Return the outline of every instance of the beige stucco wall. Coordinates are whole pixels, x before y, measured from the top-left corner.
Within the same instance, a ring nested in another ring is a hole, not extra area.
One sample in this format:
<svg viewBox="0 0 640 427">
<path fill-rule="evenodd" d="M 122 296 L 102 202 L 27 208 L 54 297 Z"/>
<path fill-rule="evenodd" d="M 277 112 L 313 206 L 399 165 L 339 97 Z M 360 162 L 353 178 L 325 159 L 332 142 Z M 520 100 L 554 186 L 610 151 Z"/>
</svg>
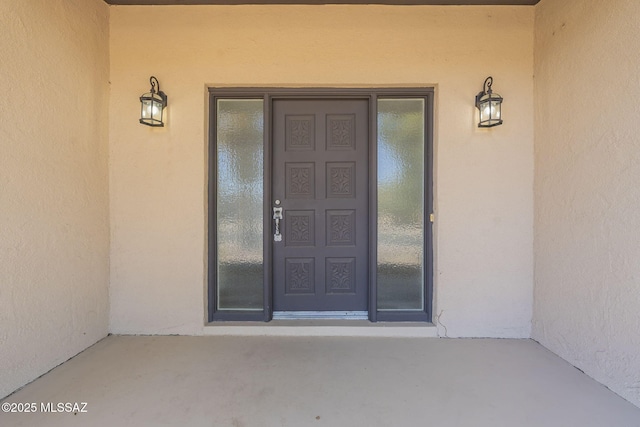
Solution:
<svg viewBox="0 0 640 427">
<path fill-rule="evenodd" d="M 535 166 L 535 300 L 533 338 L 634 403 L 640 406 L 640 214 L 640 151 L 638 141 L 640 133 L 640 48 L 640 3 L 636 0 L 543 0 L 536 9 L 535 40 Z"/>
<path fill-rule="evenodd" d="M 440 316 L 440 334 L 450 336 L 529 337 L 533 288 L 533 7 L 414 7 L 332 6 L 111 6 L 110 194 L 111 198 L 111 333 L 204 333 L 206 260 L 206 86 L 436 86 L 436 237 L 435 310 Z M 169 97 L 168 126 L 161 130 L 138 125 L 139 95 L 148 90 L 148 77 L 155 74 Z M 488 130 L 477 130 L 474 97 L 489 74 L 495 77 L 494 89 L 505 97 L 503 126 Z"/>
<path fill-rule="evenodd" d="M 102 0 L 2 0 L 0 4 L 0 254 L 0 397 L 4 396 L 107 335 L 108 319 L 109 232 L 108 227 L 108 79 L 109 67 L 108 44 L 108 8 Z"/>
</svg>

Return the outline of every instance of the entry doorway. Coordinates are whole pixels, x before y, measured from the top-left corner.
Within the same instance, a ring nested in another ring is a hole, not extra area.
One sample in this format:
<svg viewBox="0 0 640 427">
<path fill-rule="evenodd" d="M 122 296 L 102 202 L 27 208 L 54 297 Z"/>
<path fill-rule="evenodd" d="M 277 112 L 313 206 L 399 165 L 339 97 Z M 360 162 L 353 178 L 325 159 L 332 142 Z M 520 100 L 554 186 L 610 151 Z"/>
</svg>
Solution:
<svg viewBox="0 0 640 427">
<path fill-rule="evenodd" d="M 208 314 L 208 320 L 270 320 L 274 318 L 303 318 L 314 317 L 367 318 L 372 321 L 430 321 L 433 268 L 432 233 L 433 89 L 282 89 L 210 88 Z"/>
</svg>

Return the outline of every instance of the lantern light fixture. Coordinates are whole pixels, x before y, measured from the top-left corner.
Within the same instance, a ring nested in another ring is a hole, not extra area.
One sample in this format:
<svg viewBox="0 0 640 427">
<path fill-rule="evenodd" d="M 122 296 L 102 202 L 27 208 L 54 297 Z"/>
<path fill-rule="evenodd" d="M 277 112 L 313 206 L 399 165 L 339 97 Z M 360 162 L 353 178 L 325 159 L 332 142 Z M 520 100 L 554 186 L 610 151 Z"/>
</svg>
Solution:
<svg viewBox="0 0 640 427">
<path fill-rule="evenodd" d="M 493 78 L 490 75 L 485 81 L 483 85 L 483 91 L 476 95 L 475 104 L 479 111 L 479 118 L 478 127 L 491 127 L 500 125 L 503 123 L 501 111 L 501 106 L 503 99 L 500 95 L 492 91 Z"/>
<path fill-rule="evenodd" d="M 149 92 L 144 94 L 140 97 L 141 109 L 140 123 L 146 125 L 154 127 L 164 127 L 163 114 L 164 109 L 167 105 L 167 96 L 164 92 L 160 90 L 160 86 L 156 77 L 152 76 L 151 75 L 150 80 L 151 87 Z"/>
</svg>

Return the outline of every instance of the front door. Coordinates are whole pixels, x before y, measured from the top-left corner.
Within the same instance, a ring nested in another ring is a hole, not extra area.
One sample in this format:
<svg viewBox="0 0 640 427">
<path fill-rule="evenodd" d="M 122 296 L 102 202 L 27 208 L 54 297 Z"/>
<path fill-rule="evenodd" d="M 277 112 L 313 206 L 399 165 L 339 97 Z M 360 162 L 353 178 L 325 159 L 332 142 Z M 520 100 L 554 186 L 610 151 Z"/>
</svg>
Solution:
<svg viewBox="0 0 640 427">
<path fill-rule="evenodd" d="M 366 311 L 368 292 L 368 183 L 369 105 L 367 99 L 283 99 L 273 101 L 273 184 L 271 202 L 277 216 L 281 215 L 276 236 L 275 218 L 272 229 L 273 261 L 273 307 L 275 312 L 304 311 Z"/>
</svg>

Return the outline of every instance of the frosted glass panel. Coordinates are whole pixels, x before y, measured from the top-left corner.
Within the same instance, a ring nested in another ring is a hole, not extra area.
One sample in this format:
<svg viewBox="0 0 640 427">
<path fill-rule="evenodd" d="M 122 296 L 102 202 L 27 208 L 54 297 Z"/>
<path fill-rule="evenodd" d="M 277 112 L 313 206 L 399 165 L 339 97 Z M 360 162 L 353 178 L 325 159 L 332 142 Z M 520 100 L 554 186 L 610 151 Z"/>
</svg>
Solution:
<svg viewBox="0 0 640 427">
<path fill-rule="evenodd" d="M 424 123 L 425 103 L 423 99 L 380 99 L 378 103 L 378 209 L 377 227 L 378 237 L 377 251 L 378 255 L 377 280 L 378 310 L 388 311 L 401 310 L 424 310 L 424 246 L 424 150 L 425 132 Z"/>
<path fill-rule="evenodd" d="M 217 309 L 222 310 L 263 310 L 263 133 L 264 129 L 263 110 L 263 100 L 229 99 L 217 100 L 217 263 Z"/>
</svg>

